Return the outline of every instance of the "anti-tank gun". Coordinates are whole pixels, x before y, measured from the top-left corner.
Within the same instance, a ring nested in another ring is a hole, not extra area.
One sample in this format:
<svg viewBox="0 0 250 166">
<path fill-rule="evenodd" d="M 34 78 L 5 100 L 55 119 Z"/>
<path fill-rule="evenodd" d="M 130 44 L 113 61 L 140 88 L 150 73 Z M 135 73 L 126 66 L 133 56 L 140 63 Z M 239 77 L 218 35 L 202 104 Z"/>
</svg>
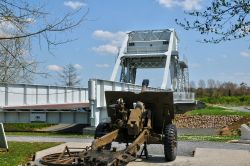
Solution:
<svg viewBox="0 0 250 166">
<path fill-rule="evenodd" d="M 171 161 L 175 160 L 177 151 L 177 133 L 175 125 L 172 122 L 174 118 L 173 99 L 173 92 L 149 92 L 145 90 L 146 86 L 144 86 L 141 93 L 114 91 L 107 91 L 105 92 L 107 108 L 107 112 L 110 119 L 110 123 L 101 123 L 96 127 L 95 138 L 90 147 L 85 149 L 77 154 L 73 160 L 68 161 L 68 165 L 97 166 L 115 166 L 127 164 L 127 163 L 136 159 L 137 153 L 143 145 L 141 156 L 149 157 L 148 156 L 147 144 L 164 144 L 164 152 L 166 161 Z M 126 143 L 126 148 L 118 151 L 116 147 L 112 147 L 112 142 Z M 66 149 L 61 156 L 70 155 L 70 153 Z M 62 157 L 56 160 L 60 161 Z"/>
</svg>

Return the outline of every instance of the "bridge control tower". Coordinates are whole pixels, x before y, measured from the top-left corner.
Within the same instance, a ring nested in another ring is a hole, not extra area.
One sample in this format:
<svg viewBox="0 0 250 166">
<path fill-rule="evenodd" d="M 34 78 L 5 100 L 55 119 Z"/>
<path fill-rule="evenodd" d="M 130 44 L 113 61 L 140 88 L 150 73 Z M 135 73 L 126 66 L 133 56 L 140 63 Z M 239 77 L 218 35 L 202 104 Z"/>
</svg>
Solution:
<svg viewBox="0 0 250 166">
<path fill-rule="evenodd" d="M 164 68 L 164 72 L 161 87 L 161 89 L 170 89 L 176 92 L 187 92 L 189 85 L 188 65 L 186 61 L 180 60 L 178 49 L 178 38 L 176 33 L 174 29 L 163 29 L 159 30 L 155 30 L 133 31 L 129 32 L 126 37 L 120 49 L 119 54 L 114 67 L 112 75 L 110 80 L 115 81 L 118 73 L 120 69 L 120 82 L 130 83 L 135 84 L 136 76 L 137 69 L 148 68 Z"/>
</svg>

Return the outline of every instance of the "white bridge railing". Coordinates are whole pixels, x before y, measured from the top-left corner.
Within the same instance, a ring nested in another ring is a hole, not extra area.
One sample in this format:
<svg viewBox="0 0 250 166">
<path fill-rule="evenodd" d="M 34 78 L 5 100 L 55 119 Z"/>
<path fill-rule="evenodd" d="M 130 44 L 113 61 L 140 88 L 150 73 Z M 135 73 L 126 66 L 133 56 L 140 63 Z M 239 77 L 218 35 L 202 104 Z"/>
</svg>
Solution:
<svg viewBox="0 0 250 166">
<path fill-rule="evenodd" d="M 124 91 L 141 92 L 141 86 L 127 83 L 115 82 L 106 80 L 96 79 L 90 79 L 89 82 L 88 88 L 65 87 L 59 86 L 34 85 L 24 84 L 0 84 L 0 107 L 11 106 L 35 105 L 50 104 L 77 103 L 82 102 L 86 103 L 90 102 L 90 107 L 91 113 L 90 115 L 83 112 L 77 112 L 77 115 L 75 115 L 71 112 L 64 113 L 65 115 L 61 115 L 60 110 L 56 115 L 62 119 L 57 121 L 59 122 L 76 123 L 81 122 L 87 123 L 86 119 L 90 118 L 91 122 L 91 126 L 96 126 L 100 123 L 98 122 L 107 121 L 108 118 L 106 108 L 105 91 Z M 24 122 L 28 122 L 32 113 L 33 112 L 10 112 L 6 112 L 0 111 L 0 121 L 4 121 L 3 118 L 7 122 L 17 122 L 21 121 L 17 119 L 15 121 L 14 117 L 22 117 L 21 119 L 28 119 Z M 174 92 L 174 103 L 195 103 L 194 93 L 182 93 Z M 42 110 L 38 113 L 44 113 L 48 118 L 47 122 L 55 122 L 55 112 L 52 112 L 44 110 L 44 112 Z M 165 91 L 162 89 L 149 87 L 148 90 L 151 91 Z M 68 119 L 63 121 L 63 118 Z M 13 113 L 17 114 L 14 116 Z M 68 115 L 71 113 L 73 115 Z"/>
<path fill-rule="evenodd" d="M 0 107 L 9 106 L 16 106 L 31 105 L 52 104 L 72 103 L 87 102 L 88 102 L 88 90 L 87 88 L 59 86 L 36 85 L 26 84 L 0 84 Z"/>
</svg>

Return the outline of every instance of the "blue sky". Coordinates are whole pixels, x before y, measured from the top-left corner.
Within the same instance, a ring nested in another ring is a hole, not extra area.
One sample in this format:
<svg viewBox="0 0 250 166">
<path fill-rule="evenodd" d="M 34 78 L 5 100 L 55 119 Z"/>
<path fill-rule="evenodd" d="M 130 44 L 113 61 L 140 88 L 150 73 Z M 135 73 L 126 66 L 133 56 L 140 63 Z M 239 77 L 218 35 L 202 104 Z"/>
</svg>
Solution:
<svg viewBox="0 0 250 166">
<path fill-rule="evenodd" d="M 57 47 L 53 49 L 53 56 L 44 48 L 40 49 L 37 43 L 33 43 L 32 53 L 41 63 L 40 70 L 51 73 L 50 78 L 46 78 L 37 77 L 33 83 L 46 84 L 53 84 L 59 80 L 56 77 L 56 71 L 60 71 L 61 67 L 70 63 L 75 65 L 80 75 L 83 86 L 87 86 L 87 81 L 91 78 L 109 79 L 111 75 L 115 61 L 117 49 L 121 43 L 124 36 L 125 32 L 133 30 L 161 29 L 170 28 L 175 28 L 180 39 L 179 48 L 180 57 L 184 56 L 188 58 L 189 66 L 190 80 L 197 82 L 201 79 L 207 80 L 211 78 L 216 80 L 225 81 L 230 81 L 238 83 L 245 82 L 250 86 L 250 52 L 249 47 L 250 45 L 249 38 L 216 44 L 207 44 L 196 42 L 204 38 L 197 32 L 184 30 L 175 23 L 174 18 L 181 19 L 188 16 L 184 15 L 184 10 L 201 9 L 207 5 L 208 1 L 196 0 L 128 0 L 124 1 L 118 0 L 84 0 L 58 0 L 54 1 L 46 1 L 46 9 L 50 11 L 52 19 L 67 12 L 72 12 L 81 7 L 83 12 L 89 9 L 86 19 L 77 29 L 67 34 L 63 34 L 59 36 L 60 39 L 73 38 L 77 38 L 78 40 Z M 141 83 L 143 78 L 150 78 L 152 86 L 161 86 L 163 69 L 139 71 L 137 83 Z"/>
</svg>

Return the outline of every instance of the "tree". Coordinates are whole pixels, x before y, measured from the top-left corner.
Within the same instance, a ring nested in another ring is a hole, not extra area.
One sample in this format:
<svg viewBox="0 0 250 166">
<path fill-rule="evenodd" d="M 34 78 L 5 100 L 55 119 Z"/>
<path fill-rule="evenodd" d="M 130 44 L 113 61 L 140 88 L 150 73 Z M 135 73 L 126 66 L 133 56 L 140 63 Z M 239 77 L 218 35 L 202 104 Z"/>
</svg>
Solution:
<svg viewBox="0 0 250 166">
<path fill-rule="evenodd" d="M 185 29 L 188 30 L 192 29 L 198 31 L 202 34 L 212 34 L 214 37 L 202 39 L 206 42 L 218 43 L 222 41 L 232 40 L 242 38 L 249 36 L 250 32 L 250 16 L 249 18 L 250 10 L 250 0 L 213 0 L 210 6 L 206 7 L 203 11 L 197 11 L 187 12 L 187 15 L 192 16 L 193 20 L 189 20 L 185 19 L 182 21 L 176 20 L 177 24 L 181 26 Z"/>
<path fill-rule="evenodd" d="M 206 84 L 204 80 L 203 81 L 202 79 L 198 81 L 198 88 L 196 92 L 197 97 L 204 97 L 205 93 Z"/>
<path fill-rule="evenodd" d="M 216 85 L 215 80 L 211 79 L 208 79 L 207 82 L 207 91 L 210 97 L 212 97 L 212 96 L 215 91 Z"/>
<path fill-rule="evenodd" d="M 242 95 L 246 95 L 247 94 L 248 86 L 246 83 L 242 82 L 241 84 L 240 82 L 240 88 L 239 86 L 240 90 L 240 94 Z"/>
<path fill-rule="evenodd" d="M 56 46 L 73 40 L 74 39 L 68 39 L 64 40 L 58 39 L 57 35 L 61 33 L 62 34 L 69 32 L 79 25 L 84 19 L 88 11 L 81 14 L 82 13 L 80 9 L 75 12 L 62 14 L 62 16 L 58 18 L 54 18 L 45 10 L 45 6 L 39 6 L 31 5 L 30 1 L 22 0 L 23 1 L 15 0 L 10 1 L 8 0 L 0 0 L 0 69 L 1 82 L 13 83 L 26 81 L 30 82 L 33 74 L 46 74 L 39 72 L 35 71 L 37 64 L 29 53 L 32 47 L 32 43 L 35 39 L 37 43 L 39 43 L 41 48 L 41 43 L 47 43 L 47 47 L 50 52 L 52 46 Z M 29 54 L 29 58 L 25 56 Z"/>
<path fill-rule="evenodd" d="M 216 82 L 216 86 L 217 90 L 221 85 L 221 83 L 218 79 Z"/>
<path fill-rule="evenodd" d="M 226 96 L 231 96 L 235 95 L 235 93 L 237 89 L 238 85 L 235 83 L 229 81 L 227 82 L 223 82 L 225 83 L 221 84 L 221 88 L 223 89 L 223 95 Z"/>
<path fill-rule="evenodd" d="M 207 82 L 207 88 L 211 89 L 216 88 L 216 84 L 215 80 L 211 79 L 208 79 Z"/>
<path fill-rule="evenodd" d="M 194 91 L 196 87 L 196 85 L 194 81 L 191 81 L 190 84 L 190 91 L 193 92 L 194 92 Z"/>
<path fill-rule="evenodd" d="M 63 85 L 68 86 L 75 86 L 79 85 L 81 81 L 79 77 L 79 73 L 78 73 L 76 68 L 71 64 L 69 64 L 65 66 L 62 71 L 58 73 L 59 77 L 60 78 Z"/>
<path fill-rule="evenodd" d="M 14 40 L 0 41 L 0 82 L 3 83 L 29 83 L 32 81 L 33 75 L 36 71 L 37 62 L 30 57 L 25 50 L 26 46 L 25 45 L 25 39 L 18 39 Z"/>
<path fill-rule="evenodd" d="M 204 80 L 199 80 L 198 84 L 198 88 L 205 89 L 206 88 L 206 84 Z"/>
<path fill-rule="evenodd" d="M 69 13 L 64 14 L 61 18 L 56 18 L 52 20 L 49 16 L 49 12 L 41 10 L 45 8 L 42 6 L 32 6 L 29 1 L 25 1 L 14 0 L 10 1 L 6 0 L 0 0 L 0 24 L 5 26 L 4 32 L 8 32 L 7 34 L 3 33 L 0 36 L 0 40 L 13 40 L 21 38 L 27 38 L 36 37 L 43 38 L 47 41 L 48 47 L 51 45 L 55 45 L 63 43 L 63 41 L 55 41 L 54 38 L 55 36 L 49 37 L 53 34 L 61 32 L 66 32 L 79 25 L 84 19 L 88 11 L 85 13 L 78 19 L 74 17 L 80 10 L 77 10 L 77 12 Z"/>
</svg>

